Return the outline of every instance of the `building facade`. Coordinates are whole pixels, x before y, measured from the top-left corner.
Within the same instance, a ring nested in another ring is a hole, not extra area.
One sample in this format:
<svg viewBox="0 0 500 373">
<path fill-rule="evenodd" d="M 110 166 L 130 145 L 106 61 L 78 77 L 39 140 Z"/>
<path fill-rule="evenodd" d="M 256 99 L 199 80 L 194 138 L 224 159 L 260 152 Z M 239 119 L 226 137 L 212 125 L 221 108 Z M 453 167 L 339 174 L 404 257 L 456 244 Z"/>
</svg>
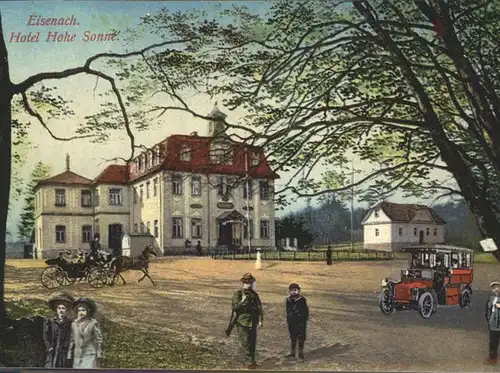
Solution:
<svg viewBox="0 0 500 373">
<path fill-rule="evenodd" d="M 443 244 L 445 241 L 445 226 L 446 222 L 431 208 L 423 205 L 409 204 L 397 204 L 384 201 L 378 204 L 369 211 L 362 222 L 364 233 L 364 248 L 369 249 L 393 251 L 399 251 L 404 246 L 415 244 Z"/>
<path fill-rule="evenodd" d="M 183 250 L 190 245 L 194 247 L 199 240 L 203 248 L 223 246 L 259 247 L 265 249 L 275 249 L 275 209 L 273 200 L 274 182 L 279 177 L 270 167 L 262 148 L 234 141 L 227 137 L 222 122 L 217 120 L 226 116 L 216 109 L 210 115 L 215 119 L 209 122 L 209 136 L 187 135 L 172 135 L 139 155 L 126 165 L 110 165 L 92 180 L 71 172 L 68 158 L 65 172 L 41 181 L 37 186 L 35 195 L 36 203 L 35 244 L 44 257 L 53 256 L 62 249 L 88 248 L 94 233 L 100 233 L 101 245 L 110 249 L 121 248 L 122 233 L 149 233 L 153 235 L 158 246 L 166 252 Z"/>
</svg>

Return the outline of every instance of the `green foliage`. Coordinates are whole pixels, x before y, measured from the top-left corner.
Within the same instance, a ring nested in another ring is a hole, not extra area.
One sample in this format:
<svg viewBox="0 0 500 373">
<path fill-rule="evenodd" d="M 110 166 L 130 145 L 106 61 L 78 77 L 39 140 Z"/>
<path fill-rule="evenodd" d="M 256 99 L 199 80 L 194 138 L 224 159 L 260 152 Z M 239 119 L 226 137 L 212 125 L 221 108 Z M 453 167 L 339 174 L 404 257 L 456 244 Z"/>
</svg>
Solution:
<svg viewBox="0 0 500 373">
<path fill-rule="evenodd" d="M 18 235 L 20 240 L 26 242 L 30 242 L 32 237 L 35 221 L 35 187 L 40 180 L 50 177 L 50 166 L 46 165 L 39 161 L 31 173 L 30 180 L 24 192 L 25 197 L 25 201 L 21 218 L 18 224 Z"/>
<path fill-rule="evenodd" d="M 307 223 L 304 218 L 304 216 L 291 214 L 276 221 L 276 240 L 280 240 L 284 238 L 296 238 L 298 242 L 298 247 L 303 247 L 311 244 L 313 240 L 313 236 L 307 227 Z"/>
<path fill-rule="evenodd" d="M 441 162 L 439 148 L 425 122 L 415 89 L 408 81 L 401 65 L 353 3 L 313 0 L 306 2 L 275 1 L 266 16 L 259 17 L 243 7 L 235 7 L 212 17 L 201 11 L 173 13 L 166 9 L 146 19 L 136 33 L 146 32 L 167 40 L 183 39 L 179 46 L 145 57 L 143 63 L 153 72 L 154 86 L 173 102 L 183 104 L 182 93 L 188 90 L 220 98 L 229 110 L 244 109 L 243 125 L 228 123 L 229 130 L 248 141 L 266 146 L 270 161 L 277 171 L 292 171 L 294 175 L 287 185 L 297 194 L 305 196 L 326 193 L 344 188 L 351 182 L 346 177 L 332 178 L 332 171 L 341 176 L 352 157 L 369 162 L 373 170 L 365 170 L 363 187 L 357 189 L 357 194 L 368 202 L 378 201 L 400 189 L 423 198 L 460 193 L 452 179 L 445 183 L 436 179 L 436 171 L 443 173 L 449 169 Z M 492 172 L 486 149 L 472 126 L 463 123 L 474 123 L 474 104 L 458 73 L 456 63 L 437 37 L 433 25 L 415 2 L 374 0 L 361 3 L 370 4 L 379 25 L 388 33 L 429 96 L 447 140 L 456 145 L 478 183 L 495 189 L 500 185 L 498 175 Z M 465 1 L 449 1 L 463 55 L 478 67 L 482 78 L 491 77 L 494 88 L 498 82 L 498 61 L 493 53 L 500 12 L 498 5 Z M 322 180 L 315 180 L 309 176 L 312 168 L 328 169 Z M 154 110 L 159 113 L 169 112 L 168 105 L 159 105 Z M 203 116 L 186 105 L 184 110 Z M 484 51 L 479 61 L 478 46 Z"/>
</svg>

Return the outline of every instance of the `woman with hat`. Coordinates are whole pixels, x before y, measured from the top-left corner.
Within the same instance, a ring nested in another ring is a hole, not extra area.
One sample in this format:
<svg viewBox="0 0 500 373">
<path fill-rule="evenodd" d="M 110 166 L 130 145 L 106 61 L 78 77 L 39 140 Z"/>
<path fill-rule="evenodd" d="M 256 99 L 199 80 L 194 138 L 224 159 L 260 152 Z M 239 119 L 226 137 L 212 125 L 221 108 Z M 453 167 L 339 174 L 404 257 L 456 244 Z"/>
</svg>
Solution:
<svg viewBox="0 0 500 373">
<path fill-rule="evenodd" d="M 54 316 L 45 320 L 43 328 L 43 337 L 46 350 L 46 357 L 45 368 L 69 368 L 72 366 L 70 361 L 68 361 L 67 356 L 70 344 L 71 332 L 71 323 L 70 312 L 74 299 L 68 292 L 60 292 L 52 295 L 48 301 L 49 308 L 54 312 Z"/>
<path fill-rule="evenodd" d="M 95 303 L 90 298 L 81 298 L 74 302 L 74 307 L 77 314 L 76 320 L 72 323 L 70 348 L 68 354 L 68 358 L 73 360 L 73 368 L 86 369 L 98 368 L 102 357 L 102 335 L 98 321 L 94 317 L 97 308 Z"/>
</svg>

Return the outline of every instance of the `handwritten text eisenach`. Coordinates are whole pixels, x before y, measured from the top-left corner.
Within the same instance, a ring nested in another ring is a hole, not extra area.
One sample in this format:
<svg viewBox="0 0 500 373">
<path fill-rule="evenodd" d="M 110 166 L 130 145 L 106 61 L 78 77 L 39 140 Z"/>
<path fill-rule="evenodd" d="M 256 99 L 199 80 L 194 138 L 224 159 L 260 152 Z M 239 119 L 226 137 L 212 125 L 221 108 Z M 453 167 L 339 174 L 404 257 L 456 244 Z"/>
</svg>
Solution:
<svg viewBox="0 0 500 373">
<path fill-rule="evenodd" d="M 41 41 L 50 42 L 66 43 L 73 42 L 80 40 L 84 42 L 101 42 L 116 41 L 116 33 L 97 33 L 87 30 L 78 36 L 77 34 L 66 30 L 64 31 L 56 31 L 52 30 L 44 32 L 40 31 L 18 32 L 11 32 L 9 38 L 9 43 L 37 43 Z M 70 27 L 79 26 L 79 23 L 77 19 L 74 15 L 67 17 L 43 17 L 37 14 L 33 14 L 28 17 L 27 26 L 34 27 L 46 26 L 55 27 Z"/>
</svg>

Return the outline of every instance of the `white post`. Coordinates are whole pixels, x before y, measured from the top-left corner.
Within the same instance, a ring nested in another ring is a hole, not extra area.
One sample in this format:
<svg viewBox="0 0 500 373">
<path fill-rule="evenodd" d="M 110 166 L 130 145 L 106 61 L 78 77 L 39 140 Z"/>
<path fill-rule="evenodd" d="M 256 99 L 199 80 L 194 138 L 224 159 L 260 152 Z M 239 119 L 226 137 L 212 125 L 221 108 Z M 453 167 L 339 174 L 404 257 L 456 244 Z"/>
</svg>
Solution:
<svg viewBox="0 0 500 373">
<path fill-rule="evenodd" d="M 290 248 L 290 238 L 286 237 L 286 239 L 285 237 L 286 243 L 285 247 L 288 249 Z"/>
<path fill-rule="evenodd" d="M 248 162 L 247 145 L 245 142 L 245 153 L 244 151 L 245 159 L 245 177 L 246 199 L 246 215 L 247 223 L 246 225 L 247 235 L 248 251 L 250 254 L 251 248 L 250 225 L 250 219 L 249 198 L 249 187 Z"/>
<path fill-rule="evenodd" d="M 353 224 L 353 220 L 354 200 L 354 161 L 355 157 L 353 156 L 352 160 L 351 171 L 351 200 L 350 213 L 350 235 L 351 247 L 351 251 L 354 252 L 354 239 Z"/>
</svg>

